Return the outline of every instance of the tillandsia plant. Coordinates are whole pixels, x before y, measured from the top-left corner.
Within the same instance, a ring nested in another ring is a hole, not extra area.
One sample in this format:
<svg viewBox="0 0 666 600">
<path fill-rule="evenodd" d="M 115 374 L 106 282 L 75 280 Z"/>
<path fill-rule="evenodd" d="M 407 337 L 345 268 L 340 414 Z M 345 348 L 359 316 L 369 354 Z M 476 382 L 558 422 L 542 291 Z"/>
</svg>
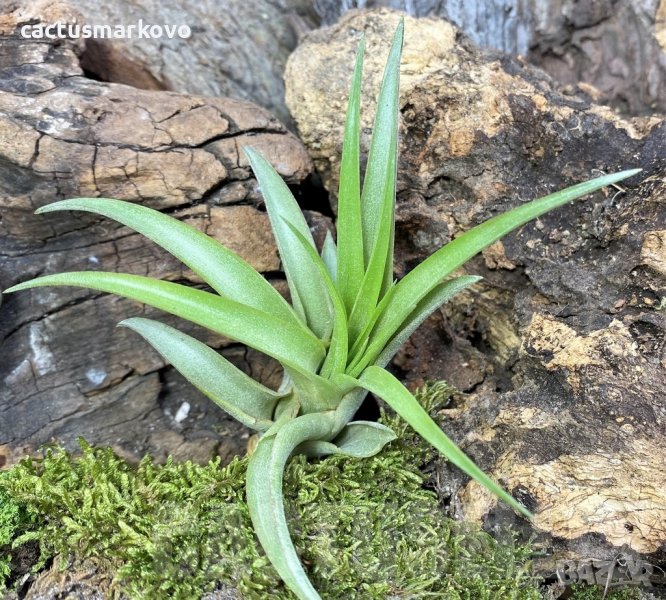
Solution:
<svg viewBox="0 0 666 600">
<path fill-rule="evenodd" d="M 244 148 L 261 189 L 289 286 L 291 305 L 252 267 L 228 249 L 187 224 L 143 206 L 113 199 L 85 198 L 60 201 L 40 208 L 38 213 L 66 210 L 88 211 L 111 218 L 143 234 L 173 254 L 207 282 L 216 293 L 136 275 L 99 272 L 79 272 L 48 275 L 11 287 L 6 293 L 46 285 L 80 286 L 128 297 L 173 314 L 241 342 L 278 360 L 284 369 L 284 378 L 277 392 L 255 382 L 205 344 L 169 326 L 146 318 L 131 318 L 120 323 L 141 335 L 194 386 L 241 422 L 261 435 L 249 460 L 246 487 L 251 519 L 265 552 L 288 587 L 302 600 L 320 598 L 308 579 L 293 546 L 284 512 L 282 493 L 283 472 L 290 456 L 296 452 L 315 457 L 337 454 L 369 458 L 396 437 L 391 429 L 378 423 L 352 420 L 367 392 L 377 395 L 451 462 L 521 514 L 532 515 L 469 459 L 443 432 L 400 381 L 384 369 L 401 345 L 429 315 L 458 292 L 481 279 L 475 276 L 447 277 L 477 253 L 509 232 L 549 210 L 638 173 L 637 169 L 600 177 L 527 203 L 474 227 L 431 255 L 397 283 L 393 277 L 394 218 L 397 168 L 399 67 L 403 37 L 403 23 L 399 24 L 393 41 L 380 90 L 366 170 L 361 187 L 359 145 L 361 77 L 365 43 L 360 43 L 350 92 L 341 163 L 336 244 L 329 232 L 320 255 L 298 205 L 281 177 L 255 149 Z"/>
</svg>

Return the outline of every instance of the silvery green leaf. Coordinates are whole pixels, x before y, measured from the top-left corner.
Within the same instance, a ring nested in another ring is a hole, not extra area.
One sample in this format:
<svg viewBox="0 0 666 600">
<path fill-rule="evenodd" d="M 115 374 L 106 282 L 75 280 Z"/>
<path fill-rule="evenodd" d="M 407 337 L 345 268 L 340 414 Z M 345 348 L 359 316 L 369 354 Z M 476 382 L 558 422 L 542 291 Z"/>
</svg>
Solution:
<svg viewBox="0 0 666 600">
<path fill-rule="evenodd" d="M 436 287 L 440 281 L 492 243 L 531 220 L 555 208 L 602 188 L 637 174 L 642 169 L 633 169 L 589 180 L 522 205 L 488 220 L 462 234 L 438 250 L 412 270 L 387 293 L 383 303 L 383 313 L 376 326 L 396 332 L 416 305 Z"/>
<path fill-rule="evenodd" d="M 475 480 L 493 494 L 517 511 L 530 518 L 534 517 L 527 509 L 510 495 L 497 483 L 487 475 L 465 454 L 458 447 L 439 427 L 402 383 L 387 371 L 377 366 L 371 366 L 366 369 L 358 380 L 359 385 L 381 398 L 418 433 L 452 463 Z"/>
<path fill-rule="evenodd" d="M 327 230 L 322 250 L 321 257 L 333 282 L 335 283 L 337 275 L 337 262 L 338 264 L 337 248 L 331 232 Z"/>
<path fill-rule="evenodd" d="M 342 455 L 357 458 L 368 458 L 375 455 L 388 443 L 392 441 L 397 437 L 391 429 L 379 423 L 362 421 L 355 421 L 347 424 L 333 441 L 308 441 L 298 446 L 297 451 L 311 457 L 323 457 L 331 455 Z"/>
<path fill-rule="evenodd" d="M 300 244 L 305 256 L 305 260 L 309 260 L 315 268 L 328 295 L 328 299 L 333 308 L 334 320 L 329 349 L 321 370 L 321 376 L 327 377 L 334 372 L 343 373 L 347 364 L 348 338 L 347 319 L 344 304 L 332 279 L 323 261 L 302 235 L 291 223 L 287 223 L 295 238 L 295 243 Z"/>
<path fill-rule="evenodd" d="M 371 144 L 363 187 L 361 203 L 365 268 L 365 272 L 350 315 L 350 337 L 353 342 L 366 326 L 380 298 L 382 290 L 387 290 L 392 281 L 393 273 L 394 214 L 396 185 L 400 58 L 403 40 L 404 24 L 402 20 L 395 33 L 386 66 L 378 100 Z"/>
<path fill-rule="evenodd" d="M 380 319 L 370 337 L 368 346 L 359 356 L 359 360 L 351 364 L 348 370 L 350 375 L 356 376 L 372 363 L 384 367 L 416 329 L 438 308 L 456 294 L 471 285 L 479 281 L 482 277 L 474 276 L 461 276 L 439 284 L 413 308 L 407 320 L 402 323 L 397 331 L 392 331 L 387 327 L 385 327 Z"/>
<path fill-rule="evenodd" d="M 344 374 L 333 374 L 331 380 L 333 383 L 345 392 L 335 412 L 336 430 L 339 430 L 353 419 L 354 416 L 358 411 L 368 393 L 364 388 L 359 387 L 356 379 Z"/>
<path fill-rule="evenodd" d="M 332 384 L 330 380 L 321 376 L 310 370 L 300 368 L 293 364 L 282 362 L 283 366 L 291 379 L 294 388 L 297 392 L 303 413 L 309 413 L 325 411 L 334 409 L 340 401 L 341 396 L 339 388 Z"/>
<path fill-rule="evenodd" d="M 338 453 L 361 458 L 374 456 L 388 443 L 396 439 L 395 433 L 389 428 L 379 423 L 364 421 L 352 421 L 345 426 L 340 433 L 332 442 L 338 449 Z"/>
<path fill-rule="evenodd" d="M 118 200 L 101 198 L 78 198 L 56 202 L 37 209 L 37 214 L 66 210 L 77 210 L 95 213 L 115 220 L 131 228 L 158 244 L 189 267 L 220 294 L 238 302 L 266 312 L 293 324 L 302 324 L 293 309 L 279 293 L 256 271 L 244 260 L 215 240 L 189 225 L 174 218 L 142 205 Z"/>
<path fill-rule="evenodd" d="M 347 311 L 351 311 L 364 275 L 364 256 L 362 223 L 361 218 L 359 145 L 361 90 L 361 79 L 365 44 L 363 37 L 358 48 L 354 73 L 350 90 L 344 136 L 339 180 L 337 228 L 339 247 L 338 275 L 336 279 Z"/>
<path fill-rule="evenodd" d="M 178 284 L 136 275 L 101 272 L 74 272 L 49 275 L 19 284 L 5 291 L 10 292 L 42 286 L 59 285 L 83 287 L 111 293 L 142 302 L 180 317 L 236 340 L 260 351 L 283 363 L 293 363 L 306 370 L 316 371 L 324 357 L 325 352 L 323 344 L 310 332 L 300 325 L 283 321 L 269 314 L 221 296 Z M 277 330 L 281 335 L 274 335 Z"/>
<path fill-rule="evenodd" d="M 265 432 L 264 436 L 268 437 L 275 434 L 288 422 L 297 417 L 300 410 L 300 404 L 297 394 L 290 393 L 289 395 L 279 401 L 276 407 L 274 417 L 274 424 Z"/>
<path fill-rule="evenodd" d="M 250 428 L 261 431 L 267 430 L 273 423 L 272 418 L 275 406 L 283 396 L 256 382 L 207 345 L 192 337 L 168 325 L 149 319 L 136 317 L 122 321 L 119 325 L 135 331 L 156 349 L 161 355 L 193 385 L 230 415 Z"/>
<path fill-rule="evenodd" d="M 302 246 L 295 241 L 292 226 L 300 233 L 312 249 L 316 249 L 310 230 L 298 205 L 287 185 L 263 156 L 255 150 L 246 146 L 244 149 L 261 189 L 288 283 L 294 308 L 304 319 L 310 329 L 321 339 L 329 339 L 333 326 L 333 310 L 326 290 L 313 263 L 308 259 Z"/>
<path fill-rule="evenodd" d="M 365 264 L 368 264 L 375 246 L 380 238 L 389 236 L 388 227 L 391 221 L 387 216 L 392 214 L 394 199 L 387 191 L 395 182 L 395 169 L 397 149 L 400 56 L 402 48 L 405 23 L 401 20 L 395 32 L 384 72 L 382 84 L 378 98 L 370 148 L 363 186 L 361 202 Z"/>
<path fill-rule="evenodd" d="M 284 468 L 290 455 L 302 442 L 324 439 L 332 434 L 333 421 L 328 412 L 301 416 L 289 421 L 272 435 L 263 435 L 249 460 L 246 481 L 247 500 L 251 519 L 258 538 L 267 556 L 284 582 L 297 596 L 300 600 L 322 600 L 308 579 L 293 545 L 284 512 L 284 504 L 282 494 Z"/>
</svg>

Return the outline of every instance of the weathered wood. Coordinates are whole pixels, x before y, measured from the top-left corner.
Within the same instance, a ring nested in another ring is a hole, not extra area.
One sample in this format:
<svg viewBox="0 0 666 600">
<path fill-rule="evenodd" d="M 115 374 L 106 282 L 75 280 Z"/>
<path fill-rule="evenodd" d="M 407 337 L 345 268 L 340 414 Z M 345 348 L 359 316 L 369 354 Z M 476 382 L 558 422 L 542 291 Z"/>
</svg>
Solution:
<svg viewBox="0 0 666 600">
<path fill-rule="evenodd" d="M 133 26 L 132 36 L 119 39 L 111 37 L 87 39 L 80 47 L 81 64 L 88 74 L 103 81 L 127 84 L 143 89 L 172 91 L 207 96 L 229 96 L 252 101 L 270 110 L 286 123 L 291 119 L 285 106 L 282 74 L 288 55 L 296 45 L 301 34 L 315 26 L 318 19 L 310 0 L 226 0 L 222 3 L 187 0 L 89 0 L 77 2 L 19 0 L 14 5 L 49 22 L 55 22 L 50 15 L 63 10 L 78 17 L 76 23 L 93 27 L 109 27 L 112 33 L 116 26 Z M 169 38 L 164 26 L 189 28 L 191 35 L 183 39 L 175 30 Z M 161 32 L 152 33 L 150 27 L 162 28 Z"/>
<path fill-rule="evenodd" d="M 551 213 L 511 234 L 469 264 L 466 270 L 485 276 L 485 281 L 457 298 L 415 335 L 396 362 L 413 386 L 429 379 L 445 378 L 467 393 L 441 414 L 444 429 L 483 467 L 534 510 L 541 543 L 584 557 L 608 558 L 623 544 L 656 560 L 663 560 L 666 511 L 666 432 L 663 400 L 666 396 L 664 233 L 666 229 L 666 126 L 660 117 L 625 119 L 581 96 L 562 94 L 546 74 L 504 55 L 484 52 L 461 40 L 454 28 L 440 19 L 407 19 L 402 67 L 400 145 L 397 204 L 396 272 L 400 276 L 444 243 L 483 220 L 527 200 L 608 171 L 640 166 L 646 171 L 637 178 Z M 367 148 L 374 102 L 389 42 L 400 15 L 380 10 L 348 14 L 338 25 L 309 34 L 290 59 L 286 73 L 288 102 L 301 134 L 329 190 L 336 190 L 344 107 L 355 46 L 362 31 L 367 35 L 362 143 Z M 450 498 L 451 510 L 492 525 L 515 520 L 513 515 L 458 472 L 440 464 L 435 484 L 443 498 Z"/>
<path fill-rule="evenodd" d="M 25 9 L 2 17 L 0 91 L 0 289 L 42 274 L 79 270 L 108 270 L 200 284 L 194 274 L 149 241 L 109 220 L 85 213 L 68 212 L 34 216 L 33 209 L 63 197 L 98 196 L 121 198 L 163 210 L 198 227 L 229 245 L 260 271 L 276 276 L 280 263 L 257 187 L 240 147 L 250 142 L 267 156 L 291 184 L 298 185 L 311 173 L 311 162 L 301 143 L 270 113 L 246 101 L 143 90 L 86 79 L 78 62 L 79 43 L 21 40 L 17 28 L 46 14 Z M 227 458 L 243 451 L 248 432 L 182 380 L 153 350 L 130 330 L 114 327 L 119 320 L 141 313 L 176 325 L 177 321 L 137 303 L 76 288 L 44 288 L 2 297 L 0 312 L 0 464 L 9 464 L 28 449 L 54 439 L 73 449 L 78 435 L 97 445 L 110 445 L 133 460 L 148 452 L 162 460 L 168 452 L 182 459 L 206 460 L 217 453 Z M 270 385 L 279 382 L 277 368 L 269 359 L 184 323 L 182 328 L 221 350 L 223 354 Z M 44 18 L 68 22 L 74 14 L 54 4 Z M 322 216 L 310 213 L 315 225 Z"/>
</svg>

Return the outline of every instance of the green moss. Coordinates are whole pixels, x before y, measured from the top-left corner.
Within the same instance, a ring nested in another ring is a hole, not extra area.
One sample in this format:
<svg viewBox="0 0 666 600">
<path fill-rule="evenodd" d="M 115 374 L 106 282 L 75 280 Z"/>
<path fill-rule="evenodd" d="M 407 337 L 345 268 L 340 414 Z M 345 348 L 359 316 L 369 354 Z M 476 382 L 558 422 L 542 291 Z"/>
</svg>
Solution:
<svg viewBox="0 0 666 600">
<path fill-rule="evenodd" d="M 115 585 L 134 598 L 197 598 L 220 582 L 237 587 L 246 599 L 294 599 L 293 595 L 285 589 L 254 537 L 244 494 L 246 459 L 239 458 L 223 468 L 217 461 L 201 467 L 190 463 L 155 465 L 148 457 L 134 468 L 107 449 L 93 448 L 82 442 L 82 455 L 76 458 L 58 448 L 49 449 L 42 460 L 25 460 L 0 480 L 0 490 L 28 514 L 41 517 L 28 535 L 38 539 L 43 559 L 54 556 L 98 557 L 116 565 Z M 285 506 L 296 546 L 322 598 L 341 599 L 433 598 L 452 599 L 540 599 L 537 583 L 529 571 L 530 548 L 515 544 L 512 535 L 503 544 L 472 527 L 444 518 L 435 494 L 425 489 L 420 466 L 431 457 L 430 450 L 415 440 L 398 420 L 384 418 L 401 436 L 374 458 L 361 460 L 333 457 L 316 462 L 293 458 L 285 475 Z M 446 400 L 447 388 L 439 384 L 420 396 L 429 410 Z"/>
<path fill-rule="evenodd" d="M 33 529 L 36 525 L 36 519 L 29 514 L 25 507 L 15 500 L 13 496 L 4 489 L 2 483 L 8 477 L 9 472 L 0 472 L 0 592 L 4 589 L 12 574 L 13 549 L 21 544 L 21 537 L 25 535 L 28 530 Z"/>
<path fill-rule="evenodd" d="M 12 500 L 10 496 L 0 488 L 0 590 L 2 590 L 4 581 L 9 577 L 11 570 L 11 558 L 10 549 L 11 543 L 15 537 L 19 522 L 20 509 L 18 504 Z"/>
<path fill-rule="evenodd" d="M 575 584 L 571 586 L 571 593 L 570 600 L 601 600 L 602 598 L 605 600 L 638 600 L 640 594 L 638 588 L 625 587 L 618 589 L 611 588 L 604 594 L 604 590 L 603 586 L 580 584 Z"/>
</svg>

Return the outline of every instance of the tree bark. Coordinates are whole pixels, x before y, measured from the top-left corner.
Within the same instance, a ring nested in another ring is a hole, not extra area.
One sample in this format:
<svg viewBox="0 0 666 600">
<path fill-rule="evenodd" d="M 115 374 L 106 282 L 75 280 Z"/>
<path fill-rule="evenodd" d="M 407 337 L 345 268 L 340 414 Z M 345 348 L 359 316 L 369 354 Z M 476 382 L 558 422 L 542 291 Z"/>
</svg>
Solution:
<svg viewBox="0 0 666 600">
<path fill-rule="evenodd" d="M 296 45 L 301 34 L 317 25 L 317 16 L 309 0 L 226 0 L 222 3 L 191 0 L 87 0 L 83 2 L 70 2 L 70 11 L 78 14 L 77 24 L 95 27 L 109 27 L 112 34 L 118 26 L 133 27 L 132 36 L 116 39 L 110 35 L 88 39 L 80 50 L 81 66 L 90 77 L 108 82 L 121 83 L 148 90 L 165 90 L 207 96 L 229 96 L 254 102 L 268 109 L 286 124 L 290 125 L 290 117 L 284 103 L 284 88 L 282 74 L 288 55 Z M 54 3 L 50 0 L 19 0 L 6 3 L 12 8 L 47 14 Z M 177 31 L 168 36 L 165 26 L 190 29 L 190 37 L 182 37 Z"/>
</svg>

